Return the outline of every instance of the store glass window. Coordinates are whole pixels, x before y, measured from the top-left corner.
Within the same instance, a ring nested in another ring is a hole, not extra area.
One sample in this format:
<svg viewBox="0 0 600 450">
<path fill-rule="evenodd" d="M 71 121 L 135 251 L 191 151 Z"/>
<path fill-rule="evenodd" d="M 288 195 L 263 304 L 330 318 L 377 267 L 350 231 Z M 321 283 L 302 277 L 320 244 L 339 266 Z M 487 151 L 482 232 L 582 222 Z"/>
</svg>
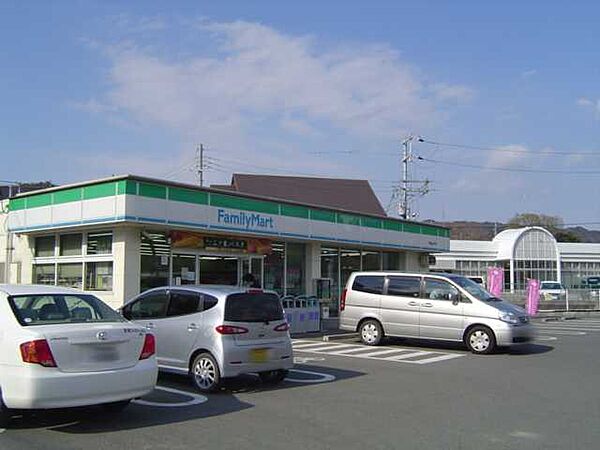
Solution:
<svg viewBox="0 0 600 450">
<path fill-rule="evenodd" d="M 82 272 L 82 263 L 65 263 L 57 265 L 57 284 L 60 286 L 71 287 L 73 288 L 82 289 L 82 283 L 83 279 Z"/>
<path fill-rule="evenodd" d="M 77 256 L 82 254 L 82 234 L 64 234 L 60 236 L 59 244 L 60 248 L 59 252 L 60 256 Z"/>
<path fill-rule="evenodd" d="M 383 252 L 382 258 L 383 266 L 383 270 L 389 270 L 393 271 L 396 270 L 400 270 L 400 254 L 396 252 Z"/>
<path fill-rule="evenodd" d="M 87 247 L 86 252 L 88 255 L 107 254 L 112 254 L 112 249 L 113 235 L 111 231 L 106 232 L 88 233 L 87 238 Z"/>
<path fill-rule="evenodd" d="M 340 286 L 345 286 L 352 272 L 361 271 L 361 253 L 359 249 L 340 249 Z"/>
<path fill-rule="evenodd" d="M 272 252 L 264 257 L 264 288 L 270 290 L 274 291 L 283 296 L 284 286 L 284 272 L 285 250 L 285 244 L 281 242 L 272 242 Z"/>
<path fill-rule="evenodd" d="M 238 285 L 238 258 L 234 256 L 230 257 L 212 256 L 201 256 L 199 259 L 199 280 L 201 284 Z"/>
<path fill-rule="evenodd" d="M 55 236 L 41 236 L 35 238 L 35 252 L 34 250 L 35 257 L 51 257 L 55 255 Z"/>
<path fill-rule="evenodd" d="M 377 271 L 381 270 L 381 253 L 375 251 L 363 250 L 362 255 L 362 269 L 360 270 L 367 271 Z"/>
<path fill-rule="evenodd" d="M 55 285 L 55 264 L 38 264 L 33 266 L 33 274 L 32 281 L 34 284 Z"/>
<path fill-rule="evenodd" d="M 305 294 L 305 244 L 288 243 L 286 247 L 286 294 L 295 296 Z"/>
<path fill-rule="evenodd" d="M 141 263 L 140 286 L 141 292 L 155 287 L 164 286 L 169 284 L 170 243 L 166 233 L 146 231 L 141 232 Z"/>
<path fill-rule="evenodd" d="M 86 262 L 86 281 L 85 290 L 104 291 L 112 291 L 113 287 L 113 262 Z"/>
</svg>

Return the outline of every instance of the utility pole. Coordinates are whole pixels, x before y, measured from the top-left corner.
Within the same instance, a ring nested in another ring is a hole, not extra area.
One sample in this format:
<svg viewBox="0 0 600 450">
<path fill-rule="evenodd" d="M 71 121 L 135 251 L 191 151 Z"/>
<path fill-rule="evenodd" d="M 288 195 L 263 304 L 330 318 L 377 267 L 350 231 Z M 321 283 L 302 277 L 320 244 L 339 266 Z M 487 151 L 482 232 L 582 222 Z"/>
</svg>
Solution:
<svg viewBox="0 0 600 450">
<path fill-rule="evenodd" d="M 203 187 L 204 178 L 203 174 L 204 166 L 204 151 L 203 144 L 199 144 L 196 149 L 196 157 L 195 166 L 197 181 L 199 186 Z"/>
<path fill-rule="evenodd" d="M 408 165 L 412 156 L 412 141 L 414 138 L 413 134 L 403 140 L 402 144 L 403 148 L 402 167 L 401 199 L 399 205 L 399 214 L 402 219 L 408 219 L 410 215 L 408 200 L 408 193 L 409 189 L 408 184 L 409 182 L 408 177 L 409 169 Z"/>
<path fill-rule="evenodd" d="M 403 147 L 401 164 L 402 164 L 402 176 L 398 208 L 399 216 L 405 220 L 410 220 L 416 217 L 416 213 L 411 212 L 410 202 L 411 198 L 423 196 L 430 192 L 430 180 L 410 180 L 410 175 L 409 164 L 413 162 L 412 145 L 415 136 L 410 134 L 401 142 Z M 422 142 L 424 138 L 418 137 L 418 141 Z"/>
</svg>

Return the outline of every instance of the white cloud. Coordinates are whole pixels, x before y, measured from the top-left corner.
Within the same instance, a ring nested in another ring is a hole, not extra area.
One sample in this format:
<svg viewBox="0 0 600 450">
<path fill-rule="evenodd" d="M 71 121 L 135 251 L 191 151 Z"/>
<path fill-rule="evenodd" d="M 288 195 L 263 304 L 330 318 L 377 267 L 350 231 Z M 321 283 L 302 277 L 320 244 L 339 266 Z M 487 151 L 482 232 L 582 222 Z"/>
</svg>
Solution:
<svg viewBox="0 0 600 450">
<path fill-rule="evenodd" d="M 583 97 L 578 99 L 577 99 L 576 103 L 578 106 L 589 107 L 589 106 L 594 107 L 594 102 L 588 98 Z"/>
<path fill-rule="evenodd" d="M 576 103 L 577 105 L 587 109 L 591 109 L 595 115 L 596 118 L 600 120 L 600 99 L 594 100 L 593 100 L 589 98 L 582 97 L 582 98 L 577 99 Z"/>
<path fill-rule="evenodd" d="M 407 130 L 420 130 L 442 120 L 441 110 L 450 102 L 469 99 L 473 93 L 468 87 L 443 83 L 429 83 L 409 64 L 401 60 L 397 51 L 385 46 L 356 46 L 324 51 L 314 37 L 286 35 L 261 24 L 237 21 L 228 23 L 202 22 L 200 26 L 201 48 L 217 45 L 216 51 L 175 59 L 159 56 L 128 45 L 115 47 L 108 53 L 112 63 L 110 74 L 111 89 L 107 97 L 108 103 L 140 122 L 176 130 L 186 136 L 201 136 L 214 142 L 230 141 L 234 134 L 238 145 L 246 141 L 249 130 L 262 121 L 272 119 L 284 131 L 313 134 L 324 129 L 358 136 L 384 138 L 397 137 Z"/>
<path fill-rule="evenodd" d="M 517 168 L 524 163 L 526 163 L 530 158 L 530 151 L 526 146 L 513 144 L 514 145 L 507 145 L 499 147 L 491 152 L 487 161 L 487 166 L 491 168 Z"/>
<path fill-rule="evenodd" d="M 444 101 L 452 101 L 463 102 L 472 100 L 474 96 L 474 90 L 466 86 L 458 85 L 449 85 L 445 83 L 437 83 L 432 86 L 432 91 L 437 99 Z"/>
<path fill-rule="evenodd" d="M 521 78 L 523 79 L 527 79 L 532 77 L 536 75 L 538 71 L 536 70 L 538 69 L 529 69 L 531 70 L 526 70 L 521 73 Z"/>
</svg>

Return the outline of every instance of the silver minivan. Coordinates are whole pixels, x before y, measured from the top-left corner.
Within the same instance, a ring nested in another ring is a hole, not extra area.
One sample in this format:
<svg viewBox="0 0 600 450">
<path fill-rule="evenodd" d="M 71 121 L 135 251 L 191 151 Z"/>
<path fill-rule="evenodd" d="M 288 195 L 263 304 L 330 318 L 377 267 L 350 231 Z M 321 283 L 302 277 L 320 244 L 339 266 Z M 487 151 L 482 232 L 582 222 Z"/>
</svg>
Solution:
<svg viewBox="0 0 600 450">
<path fill-rule="evenodd" d="M 378 345 L 384 336 L 392 336 L 464 342 L 474 354 L 489 354 L 498 346 L 508 346 L 528 342 L 533 338 L 533 331 L 529 318 L 523 309 L 494 296 L 477 283 L 465 277 L 451 274 L 417 274 L 393 272 L 355 272 L 350 276 L 340 302 L 340 329 L 358 331 L 363 344 Z"/>
<path fill-rule="evenodd" d="M 201 285 L 185 285 L 155 288 L 141 294 L 126 304 L 121 310 L 124 317 L 146 327 L 155 335 L 157 361 L 160 370 L 189 374 L 198 390 L 206 392 L 216 390 L 223 378 L 234 377 L 244 373 L 258 373 L 264 382 L 278 382 L 284 379 L 288 371 L 293 365 L 293 358 L 289 327 L 284 317 L 281 301 L 276 293 L 257 289 L 229 286 Z"/>
</svg>

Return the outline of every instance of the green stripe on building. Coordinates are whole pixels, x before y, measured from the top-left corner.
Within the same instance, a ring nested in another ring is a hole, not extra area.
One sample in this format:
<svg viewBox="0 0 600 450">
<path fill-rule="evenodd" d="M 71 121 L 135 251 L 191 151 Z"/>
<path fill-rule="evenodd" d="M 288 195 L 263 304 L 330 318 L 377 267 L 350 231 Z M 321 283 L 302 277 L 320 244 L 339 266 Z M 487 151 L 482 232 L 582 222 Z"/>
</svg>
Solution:
<svg viewBox="0 0 600 450">
<path fill-rule="evenodd" d="M 152 184 L 139 182 L 138 193 L 141 196 L 160 199 L 166 199 L 167 195 L 167 187 L 162 185 Z"/>
<path fill-rule="evenodd" d="M 341 213 L 337 213 L 336 215 L 337 223 L 351 225 L 360 226 L 360 217 L 354 215 Z"/>
<path fill-rule="evenodd" d="M 232 196 L 220 194 L 210 193 L 210 205 L 214 206 L 258 212 L 279 215 L 279 206 L 277 203 Z"/>
<path fill-rule="evenodd" d="M 168 192 L 169 200 L 179 201 L 181 202 L 208 205 L 208 193 L 202 191 L 198 191 L 187 189 L 180 188 L 170 187 Z"/>
<path fill-rule="evenodd" d="M 336 213 L 332 211 L 321 210 L 315 209 L 310 209 L 310 219 L 315 220 L 336 223 Z"/>
<path fill-rule="evenodd" d="M 58 191 L 53 194 L 53 204 L 59 204 L 71 202 L 78 201 L 82 199 L 82 192 L 83 192 L 82 188 L 74 188 L 72 189 L 67 189 L 62 191 Z"/>
<path fill-rule="evenodd" d="M 404 231 L 403 224 L 402 222 L 395 221 L 387 219 L 388 220 L 383 220 L 383 228 L 387 230 L 393 231 L 397 231 L 399 232 Z"/>
<path fill-rule="evenodd" d="M 52 193 L 48 193 L 44 194 L 41 194 L 27 198 L 27 208 L 33 208 L 47 206 L 52 204 Z"/>
<path fill-rule="evenodd" d="M 95 185 L 85 186 L 83 188 L 83 199 L 88 200 L 112 196 L 116 195 L 117 189 L 117 182 L 109 182 Z"/>
<path fill-rule="evenodd" d="M 26 195 L 9 200 L 9 210 L 14 211 L 79 201 L 110 197 L 118 195 L 137 195 L 150 198 L 165 199 L 186 203 L 236 209 L 311 220 L 381 229 L 398 232 L 406 232 L 446 238 L 450 238 L 450 231 L 445 228 L 429 225 L 406 222 L 390 218 L 384 219 L 323 209 L 290 204 L 266 200 L 259 200 L 231 195 L 207 192 L 206 191 L 126 179 L 116 181 L 102 182 L 81 187 L 61 189 L 46 193 Z"/>
<path fill-rule="evenodd" d="M 18 198 L 14 199 L 9 200 L 9 211 L 15 211 L 22 210 L 27 208 L 27 198 Z"/>
<path fill-rule="evenodd" d="M 308 219 L 310 215 L 309 212 L 309 208 L 300 206 L 284 204 L 280 204 L 280 211 L 281 215 L 285 216 L 301 218 Z"/>
<path fill-rule="evenodd" d="M 383 220 L 381 219 L 377 219 L 370 217 L 362 217 L 361 220 L 361 225 L 365 227 L 382 229 L 383 225 Z"/>
</svg>

